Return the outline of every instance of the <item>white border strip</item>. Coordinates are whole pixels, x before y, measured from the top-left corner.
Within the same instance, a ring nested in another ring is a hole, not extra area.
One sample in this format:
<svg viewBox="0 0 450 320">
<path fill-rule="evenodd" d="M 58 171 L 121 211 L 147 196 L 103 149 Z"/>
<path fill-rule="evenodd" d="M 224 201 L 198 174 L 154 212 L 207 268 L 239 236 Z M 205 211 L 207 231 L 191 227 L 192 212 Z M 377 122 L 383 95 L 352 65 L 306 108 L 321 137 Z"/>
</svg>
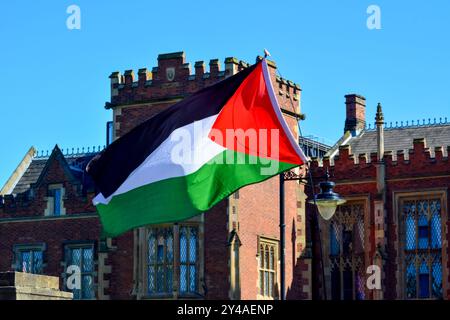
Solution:
<svg viewBox="0 0 450 320">
<path fill-rule="evenodd" d="M 306 165 L 308 161 L 303 151 L 300 147 L 298 142 L 296 142 L 294 137 L 291 132 L 281 112 L 281 109 L 279 105 L 273 88 L 269 71 L 266 59 L 264 58 L 262 61 L 263 73 L 266 85 L 274 110 L 280 122 L 294 149 L 302 160 L 303 160 Z"/>
</svg>

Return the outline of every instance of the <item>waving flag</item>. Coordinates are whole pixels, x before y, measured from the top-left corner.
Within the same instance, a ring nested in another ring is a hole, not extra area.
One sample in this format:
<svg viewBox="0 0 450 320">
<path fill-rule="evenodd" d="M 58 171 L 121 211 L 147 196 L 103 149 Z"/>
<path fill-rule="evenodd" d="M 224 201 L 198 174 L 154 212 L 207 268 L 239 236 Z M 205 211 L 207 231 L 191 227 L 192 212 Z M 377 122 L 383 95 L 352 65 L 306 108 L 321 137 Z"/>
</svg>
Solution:
<svg viewBox="0 0 450 320">
<path fill-rule="evenodd" d="M 105 233 L 114 236 L 136 227 L 151 224 L 174 222 L 184 220 L 206 211 L 241 187 L 263 181 L 279 173 L 303 164 L 306 158 L 291 133 L 282 115 L 272 86 L 267 64 L 265 58 L 254 65 L 212 86 L 205 88 L 153 117 L 135 128 L 109 146 L 88 165 L 88 171 L 100 192 L 94 199 Z"/>
</svg>

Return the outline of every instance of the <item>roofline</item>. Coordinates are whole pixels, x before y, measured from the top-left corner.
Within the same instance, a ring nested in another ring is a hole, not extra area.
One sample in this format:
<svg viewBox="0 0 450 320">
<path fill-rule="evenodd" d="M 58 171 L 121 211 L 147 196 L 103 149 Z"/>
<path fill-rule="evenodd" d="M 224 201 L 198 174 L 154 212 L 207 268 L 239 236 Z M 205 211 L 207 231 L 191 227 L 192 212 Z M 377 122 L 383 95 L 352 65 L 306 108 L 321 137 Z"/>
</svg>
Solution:
<svg viewBox="0 0 450 320">
<path fill-rule="evenodd" d="M 64 171 L 68 178 L 72 181 L 76 180 L 75 179 L 66 160 L 64 155 L 58 145 L 56 144 L 50 156 L 46 161 L 46 163 L 38 178 L 35 182 L 30 184 L 30 187 L 39 186 L 42 182 L 44 177 L 46 176 L 49 169 L 51 165 L 53 160 L 61 161 L 60 162 Z"/>
<path fill-rule="evenodd" d="M 322 148 L 327 150 L 327 151 L 331 149 L 332 147 L 332 146 L 310 138 L 304 136 L 300 136 L 299 139 L 299 143 L 306 142 L 310 142 L 310 143 L 318 146 Z"/>
<path fill-rule="evenodd" d="M 325 157 L 330 157 L 328 158 L 332 159 L 335 157 L 339 150 L 339 147 L 348 143 L 353 137 L 352 133 L 349 131 L 347 131 L 336 143 L 333 147 L 331 147 L 329 151 L 325 154 Z"/>
<path fill-rule="evenodd" d="M 6 182 L 0 191 L 0 195 L 4 195 L 9 194 L 13 191 L 16 185 L 20 179 L 26 171 L 31 163 L 35 155 L 36 151 L 36 149 L 32 146 L 25 155 L 24 157 Z"/>
</svg>

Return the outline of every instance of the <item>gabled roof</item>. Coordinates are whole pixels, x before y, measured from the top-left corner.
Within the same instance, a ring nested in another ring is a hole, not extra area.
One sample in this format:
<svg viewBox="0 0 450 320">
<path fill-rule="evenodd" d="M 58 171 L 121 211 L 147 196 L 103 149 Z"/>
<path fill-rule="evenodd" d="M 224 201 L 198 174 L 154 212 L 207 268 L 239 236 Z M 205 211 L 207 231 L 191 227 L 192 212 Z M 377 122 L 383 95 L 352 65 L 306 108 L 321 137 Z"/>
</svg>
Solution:
<svg viewBox="0 0 450 320">
<path fill-rule="evenodd" d="M 392 151 L 395 155 L 396 152 L 401 150 L 408 154 L 408 150 L 413 148 L 413 140 L 416 139 L 425 138 L 427 147 L 428 147 L 433 151 L 435 147 L 445 147 L 450 146 L 450 123 L 443 124 L 389 128 L 385 128 L 384 133 L 384 147 L 385 151 Z M 356 155 L 364 153 L 368 154 L 377 152 L 377 131 L 372 129 L 373 130 L 364 130 L 358 135 L 350 140 L 347 144 L 350 145 L 352 153 Z"/>
<path fill-rule="evenodd" d="M 39 183 L 44 178 L 51 163 L 55 160 L 61 163 L 69 178 L 75 182 L 82 184 L 85 189 L 89 189 L 95 187 L 89 176 L 85 172 L 85 168 L 88 163 L 99 152 L 87 152 L 68 154 L 64 155 L 57 145 L 49 156 L 38 156 L 35 149 L 31 148 L 11 177 L 1 190 L 2 194 L 17 194 L 26 192 L 34 185 Z"/>
</svg>

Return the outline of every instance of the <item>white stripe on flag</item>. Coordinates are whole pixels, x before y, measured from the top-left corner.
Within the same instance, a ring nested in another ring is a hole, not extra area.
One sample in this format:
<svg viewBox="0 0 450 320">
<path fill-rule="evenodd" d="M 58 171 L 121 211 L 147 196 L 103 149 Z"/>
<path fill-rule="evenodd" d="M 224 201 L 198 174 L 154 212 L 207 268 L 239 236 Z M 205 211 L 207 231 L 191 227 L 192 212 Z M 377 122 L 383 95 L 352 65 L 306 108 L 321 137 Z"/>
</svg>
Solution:
<svg viewBox="0 0 450 320">
<path fill-rule="evenodd" d="M 171 178 L 185 176 L 195 172 L 216 156 L 224 151 L 224 147 L 212 141 L 208 136 L 215 121 L 219 115 L 215 115 L 189 124 L 174 130 L 166 140 L 153 152 L 148 156 L 140 166 L 136 168 L 115 192 L 109 197 L 105 199 L 101 193 L 96 196 L 93 200 L 94 206 L 100 203 L 107 204 L 114 196 L 125 193 L 133 189 L 159 181 Z M 182 148 L 188 153 L 184 155 L 188 159 L 195 155 L 195 161 L 180 161 L 180 163 L 174 163 L 172 156 L 172 152 L 175 148 Z M 190 137 L 189 141 L 182 141 L 190 145 L 179 145 L 182 143 L 175 138 L 186 135 Z"/>
</svg>

